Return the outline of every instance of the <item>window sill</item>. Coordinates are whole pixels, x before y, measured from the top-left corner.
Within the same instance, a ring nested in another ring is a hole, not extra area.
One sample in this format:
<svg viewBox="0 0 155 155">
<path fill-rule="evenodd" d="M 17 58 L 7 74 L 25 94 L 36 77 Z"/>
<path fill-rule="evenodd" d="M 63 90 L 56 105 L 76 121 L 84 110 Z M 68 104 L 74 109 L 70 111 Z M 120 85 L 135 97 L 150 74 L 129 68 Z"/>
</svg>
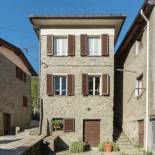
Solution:
<svg viewBox="0 0 155 155">
<path fill-rule="evenodd" d="M 87 97 L 102 97 L 102 95 L 87 95 Z"/>
<path fill-rule="evenodd" d="M 53 95 L 53 97 L 67 97 L 69 95 Z"/>
<path fill-rule="evenodd" d="M 88 55 L 85 57 L 104 57 L 101 55 Z"/>
<path fill-rule="evenodd" d="M 69 57 L 69 55 L 53 55 L 53 57 Z"/>
</svg>

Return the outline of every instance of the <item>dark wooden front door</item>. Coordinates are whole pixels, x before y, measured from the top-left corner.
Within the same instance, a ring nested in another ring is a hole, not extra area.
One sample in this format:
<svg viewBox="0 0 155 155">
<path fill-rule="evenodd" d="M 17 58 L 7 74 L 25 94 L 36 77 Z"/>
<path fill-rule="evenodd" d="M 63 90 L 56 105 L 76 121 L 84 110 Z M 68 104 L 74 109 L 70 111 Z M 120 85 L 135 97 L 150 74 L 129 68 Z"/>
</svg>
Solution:
<svg viewBox="0 0 155 155">
<path fill-rule="evenodd" d="M 85 120 L 84 123 L 84 140 L 86 143 L 87 144 L 92 147 L 96 147 L 100 142 L 100 121 L 98 120 Z"/>
<path fill-rule="evenodd" d="M 11 115 L 6 113 L 4 113 L 3 116 L 3 123 L 4 131 L 4 135 L 6 135 L 10 134 L 11 126 Z"/>
<path fill-rule="evenodd" d="M 139 131 L 139 143 L 140 145 L 144 145 L 144 121 L 142 120 L 140 121 L 138 121 Z"/>
</svg>

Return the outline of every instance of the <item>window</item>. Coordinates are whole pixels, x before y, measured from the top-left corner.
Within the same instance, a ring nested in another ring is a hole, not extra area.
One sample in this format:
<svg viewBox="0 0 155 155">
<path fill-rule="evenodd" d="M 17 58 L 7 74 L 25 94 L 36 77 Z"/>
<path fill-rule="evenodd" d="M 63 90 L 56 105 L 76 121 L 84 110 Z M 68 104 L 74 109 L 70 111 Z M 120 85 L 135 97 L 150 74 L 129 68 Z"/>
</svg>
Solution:
<svg viewBox="0 0 155 155">
<path fill-rule="evenodd" d="M 75 119 L 73 118 L 53 118 L 51 123 L 53 131 L 62 130 L 65 132 L 74 132 L 75 130 Z"/>
<path fill-rule="evenodd" d="M 88 77 L 89 89 L 89 93 L 88 91 L 89 95 L 100 95 L 100 76 L 90 76 Z"/>
<path fill-rule="evenodd" d="M 27 97 L 23 96 L 23 107 L 27 107 L 28 106 L 28 102 Z"/>
<path fill-rule="evenodd" d="M 143 93 L 143 74 L 141 75 L 138 77 L 137 76 L 136 83 L 136 88 L 135 93 L 135 97 L 140 97 Z"/>
<path fill-rule="evenodd" d="M 52 126 L 53 131 L 62 130 L 63 130 L 63 118 L 53 118 L 51 123 L 53 124 L 51 124 Z"/>
<path fill-rule="evenodd" d="M 26 82 L 26 73 L 23 72 L 20 68 L 16 66 L 16 77 L 22 81 Z"/>
<path fill-rule="evenodd" d="M 68 41 L 67 37 L 63 36 L 57 36 L 55 37 L 54 38 L 54 55 L 57 56 L 67 56 L 68 54 Z"/>
<path fill-rule="evenodd" d="M 55 76 L 54 79 L 54 94 L 56 95 L 60 95 L 64 96 L 67 95 L 67 80 L 66 76 Z"/>
<path fill-rule="evenodd" d="M 99 36 L 92 36 L 88 37 L 88 55 L 93 56 L 100 56 L 101 54 L 101 40 Z"/>
<path fill-rule="evenodd" d="M 63 126 L 64 124 L 64 132 L 75 132 L 75 119 L 73 118 L 65 118 L 64 121 Z"/>
</svg>

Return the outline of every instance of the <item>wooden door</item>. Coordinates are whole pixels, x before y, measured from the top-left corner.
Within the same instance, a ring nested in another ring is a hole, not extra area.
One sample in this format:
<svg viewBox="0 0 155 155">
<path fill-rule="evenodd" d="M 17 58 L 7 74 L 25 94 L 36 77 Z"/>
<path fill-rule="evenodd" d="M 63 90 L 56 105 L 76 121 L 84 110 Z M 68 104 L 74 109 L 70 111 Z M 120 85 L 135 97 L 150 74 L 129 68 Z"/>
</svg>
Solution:
<svg viewBox="0 0 155 155">
<path fill-rule="evenodd" d="M 10 134 L 11 128 L 11 115 L 6 113 L 4 113 L 3 116 L 3 123 L 4 131 L 4 135 L 6 135 Z"/>
<path fill-rule="evenodd" d="M 85 120 L 84 123 L 84 140 L 86 143 L 87 144 L 92 147 L 96 147 L 100 142 L 100 121 L 98 120 Z"/>
<path fill-rule="evenodd" d="M 144 120 L 140 120 L 142 121 L 138 121 L 139 131 L 139 143 L 140 145 L 144 145 Z"/>
</svg>

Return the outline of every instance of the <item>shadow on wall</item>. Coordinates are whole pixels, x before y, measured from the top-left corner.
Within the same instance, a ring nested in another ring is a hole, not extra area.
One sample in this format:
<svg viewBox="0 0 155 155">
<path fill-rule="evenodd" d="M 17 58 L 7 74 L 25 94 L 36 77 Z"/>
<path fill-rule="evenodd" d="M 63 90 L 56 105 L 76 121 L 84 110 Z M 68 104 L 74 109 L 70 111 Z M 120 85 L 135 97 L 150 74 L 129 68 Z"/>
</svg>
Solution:
<svg viewBox="0 0 155 155">
<path fill-rule="evenodd" d="M 113 106 L 114 110 L 114 121 L 113 126 L 114 124 L 113 130 L 114 128 L 113 133 L 113 140 L 116 141 L 119 137 L 122 131 L 123 117 L 123 73 L 124 72 L 120 71 L 115 70 L 114 83 L 114 108 Z M 122 68 L 121 66 L 120 68 Z"/>
</svg>

